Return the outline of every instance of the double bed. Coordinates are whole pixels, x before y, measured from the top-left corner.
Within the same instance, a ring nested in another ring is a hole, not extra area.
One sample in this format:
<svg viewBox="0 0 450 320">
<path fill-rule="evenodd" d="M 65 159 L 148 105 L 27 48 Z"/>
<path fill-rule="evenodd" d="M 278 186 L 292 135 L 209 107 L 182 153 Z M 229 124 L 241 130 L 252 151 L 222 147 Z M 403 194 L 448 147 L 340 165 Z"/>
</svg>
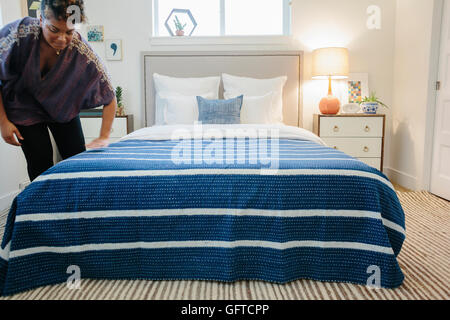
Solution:
<svg viewBox="0 0 450 320">
<path fill-rule="evenodd" d="M 176 70 L 176 63 L 185 64 L 185 56 L 143 54 L 146 126 L 106 148 L 91 150 L 61 162 L 43 174 L 15 199 L 10 211 L 0 249 L 0 295 L 9 295 L 41 286 L 66 282 L 73 267 L 79 268 L 81 279 L 138 279 L 161 280 L 194 279 L 232 282 L 247 279 L 284 283 L 302 278 L 323 281 L 335 281 L 394 288 L 402 284 L 403 275 L 396 258 L 400 251 L 405 237 L 404 213 L 392 185 L 384 174 L 341 152 L 328 147 L 317 136 L 296 126 L 301 119 L 300 65 L 301 55 L 276 53 L 272 56 L 255 54 L 258 62 L 249 68 L 261 76 L 276 76 L 277 71 L 288 75 L 288 88 L 283 97 L 291 125 L 183 125 L 151 126 L 154 119 L 151 78 L 155 68 L 165 68 L 159 57 Z M 233 54 L 224 56 L 210 55 L 217 68 L 234 68 L 244 56 Z M 262 75 L 261 66 L 267 65 L 267 58 L 275 57 L 279 67 Z M 206 58 L 198 54 L 191 57 L 199 67 Z"/>
</svg>

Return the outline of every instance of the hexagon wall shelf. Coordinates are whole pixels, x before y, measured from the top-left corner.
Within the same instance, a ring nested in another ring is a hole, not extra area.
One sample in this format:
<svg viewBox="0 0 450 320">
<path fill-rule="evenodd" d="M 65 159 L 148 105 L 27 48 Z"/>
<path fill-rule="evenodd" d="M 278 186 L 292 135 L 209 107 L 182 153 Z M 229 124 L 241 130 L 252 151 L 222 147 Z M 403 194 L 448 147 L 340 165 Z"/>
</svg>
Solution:
<svg viewBox="0 0 450 320">
<path fill-rule="evenodd" d="M 186 16 L 191 20 L 193 28 L 192 29 L 189 34 L 190 37 L 198 25 L 192 14 L 190 10 L 186 9 L 173 9 L 171 13 L 169 15 L 165 22 L 165 26 L 171 36 L 173 36 L 175 35 L 172 29 L 169 25 L 169 21 L 171 21 L 173 16 L 178 13 L 178 14 L 182 14 Z"/>
</svg>

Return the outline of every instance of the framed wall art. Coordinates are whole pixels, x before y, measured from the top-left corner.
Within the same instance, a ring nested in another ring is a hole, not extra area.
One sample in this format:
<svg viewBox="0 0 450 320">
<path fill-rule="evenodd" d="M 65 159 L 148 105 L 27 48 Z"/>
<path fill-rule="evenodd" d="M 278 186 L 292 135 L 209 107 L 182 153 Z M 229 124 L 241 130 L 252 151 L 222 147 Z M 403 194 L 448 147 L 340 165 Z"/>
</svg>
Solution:
<svg viewBox="0 0 450 320">
<path fill-rule="evenodd" d="M 338 80 L 333 80 L 333 86 L 334 95 L 341 101 L 341 105 L 352 104 L 359 104 L 365 96 L 369 95 L 369 79 L 368 73 L 350 73 L 348 79 Z"/>
<path fill-rule="evenodd" d="M 105 41 L 106 51 L 106 59 L 109 60 L 114 61 L 118 61 L 122 60 L 122 40 L 118 39 L 110 39 Z"/>
<path fill-rule="evenodd" d="M 361 103 L 363 98 L 369 95 L 368 73 L 351 73 L 346 81 L 347 85 L 347 96 L 346 103 Z"/>
<path fill-rule="evenodd" d="M 99 25 L 94 26 L 94 25 L 90 26 L 87 26 L 86 30 L 87 34 L 87 40 L 90 42 L 103 42 L 104 40 L 104 27 Z"/>
</svg>

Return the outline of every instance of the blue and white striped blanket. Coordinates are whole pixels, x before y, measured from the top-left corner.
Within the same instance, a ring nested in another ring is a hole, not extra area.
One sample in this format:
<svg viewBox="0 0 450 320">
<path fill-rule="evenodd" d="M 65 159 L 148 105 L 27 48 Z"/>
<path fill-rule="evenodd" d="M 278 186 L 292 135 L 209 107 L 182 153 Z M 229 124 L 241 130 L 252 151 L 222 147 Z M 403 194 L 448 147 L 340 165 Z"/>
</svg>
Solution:
<svg viewBox="0 0 450 320">
<path fill-rule="evenodd" d="M 79 266 L 81 279 L 196 279 L 226 281 L 253 279 L 282 283 L 302 278 L 324 281 L 348 282 L 366 285 L 377 269 L 381 287 L 393 288 L 402 284 L 403 275 L 396 259 L 405 237 L 404 213 L 392 185 L 382 173 L 343 153 L 322 145 L 320 139 L 301 129 L 281 127 L 279 139 L 259 137 L 241 140 L 233 138 L 170 140 L 156 128 L 144 129 L 107 148 L 88 151 L 60 163 L 43 174 L 15 199 L 9 215 L 0 251 L 0 295 L 8 295 L 41 286 L 67 282 L 69 266 Z"/>
</svg>

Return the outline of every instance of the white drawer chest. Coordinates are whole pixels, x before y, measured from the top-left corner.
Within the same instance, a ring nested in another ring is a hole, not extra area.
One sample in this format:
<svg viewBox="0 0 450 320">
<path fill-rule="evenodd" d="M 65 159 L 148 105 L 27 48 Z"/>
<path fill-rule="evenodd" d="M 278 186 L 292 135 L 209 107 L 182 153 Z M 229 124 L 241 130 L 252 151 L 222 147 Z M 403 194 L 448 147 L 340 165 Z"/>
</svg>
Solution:
<svg viewBox="0 0 450 320">
<path fill-rule="evenodd" d="M 381 171 L 383 170 L 384 145 L 385 133 L 385 115 L 350 114 L 340 115 L 324 115 L 314 114 L 314 133 L 323 139 L 327 145 L 350 155 Z"/>
<path fill-rule="evenodd" d="M 131 115 L 116 117 L 113 123 L 110 136 L 110 142 L 112 143 L 116 142 L 121 138 L 134 131 L 133 128 L 133 116 Z M 81 124 L 82 126 L 86 144 L 98 138 L 100 133 L 102 122 L 102 116 L 86 116 L 82 115 L 84 116 L 80 116 Z"/>
</svg>

